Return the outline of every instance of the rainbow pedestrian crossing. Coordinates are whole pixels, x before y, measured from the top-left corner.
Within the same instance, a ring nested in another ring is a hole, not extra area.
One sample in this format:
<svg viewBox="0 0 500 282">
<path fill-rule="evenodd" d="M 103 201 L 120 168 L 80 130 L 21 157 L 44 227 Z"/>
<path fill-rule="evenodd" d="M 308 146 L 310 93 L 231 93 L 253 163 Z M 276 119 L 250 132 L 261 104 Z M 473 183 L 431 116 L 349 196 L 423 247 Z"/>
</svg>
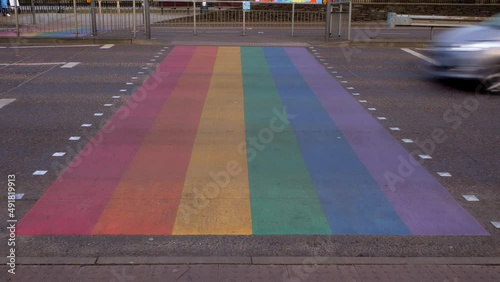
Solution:
<svg viewBox="0 0 500 282">
<path fill-rule="evenodd" d="M 148 80 L 108 122 L 80 154 L 79 164 L 70 165 L 49 188 L 19 224 L 19 235 L 194 235 L 329 234 L 404 235 L 490 235 L 423 167 L 416 163 L 398 142 L 328 74 L 326 70 L 303 48 L 249 47 L 205 47 L 177 46 Z M 414 172 L 401 177 L 401 166 L 410 166 Z"/>
</svg>

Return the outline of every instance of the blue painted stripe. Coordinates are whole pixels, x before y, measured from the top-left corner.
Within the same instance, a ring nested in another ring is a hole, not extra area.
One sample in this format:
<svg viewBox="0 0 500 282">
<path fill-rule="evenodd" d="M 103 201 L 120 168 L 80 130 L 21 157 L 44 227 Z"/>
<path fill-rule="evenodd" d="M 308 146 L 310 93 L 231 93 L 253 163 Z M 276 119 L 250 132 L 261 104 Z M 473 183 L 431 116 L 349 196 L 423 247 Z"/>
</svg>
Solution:
<svg viewBox="0 0 500 282">
<path fill-rule="evenodd" d="M 319 197 L 321 205 L 326 216 L 333 234 L 410 235 L 409 231 L 400 219 L 370 174 L 357 157 L 351 147 L 321 105 L 308 85 L 287 55 L 283 48 L 264 48 L 264 53 L 271 73 L 283 104 L 288 111 L 298 115 L 290 121 L 307 167 Z"/>
</svg>

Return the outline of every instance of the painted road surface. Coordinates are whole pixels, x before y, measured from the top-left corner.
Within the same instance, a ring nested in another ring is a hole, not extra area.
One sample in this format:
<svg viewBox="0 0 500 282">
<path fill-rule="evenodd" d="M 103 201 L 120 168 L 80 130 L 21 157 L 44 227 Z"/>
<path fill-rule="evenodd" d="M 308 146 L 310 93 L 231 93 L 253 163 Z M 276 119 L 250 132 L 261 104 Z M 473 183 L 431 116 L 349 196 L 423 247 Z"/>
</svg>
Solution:
<svg viewBox="0 0 500 282">
<path fill-rule="evenodd" d="M 311 234 L 422 235 L 490 235 L 388 132 L 385 128 L 333 79 L 329 73 L 304 48 L 246 47 L 199 47 L 177 46 L 143 85 L 94 137 L 19 223 L 18 235 L 216 235 Z"/>
</svg>

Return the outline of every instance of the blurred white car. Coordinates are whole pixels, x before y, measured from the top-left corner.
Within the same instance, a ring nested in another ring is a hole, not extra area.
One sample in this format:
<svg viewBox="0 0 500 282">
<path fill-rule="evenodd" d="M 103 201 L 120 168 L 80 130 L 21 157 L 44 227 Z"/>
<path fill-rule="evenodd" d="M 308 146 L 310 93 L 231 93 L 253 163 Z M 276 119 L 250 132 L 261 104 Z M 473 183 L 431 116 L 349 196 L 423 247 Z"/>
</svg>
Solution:
<svg viewBox="0 0 500 282">
<path fill-rule="evenodd" d="M 477 25 L 463 27 L 439 33 L 436 37 L 428 54 L 435 62 L 431 67 L 431 73 L 437 77 L 450 78 L 477 79 L 481 81 L 486 91 L 493 93 L 500 93 L 500 13 L 492 18 Z"/>
</svg>

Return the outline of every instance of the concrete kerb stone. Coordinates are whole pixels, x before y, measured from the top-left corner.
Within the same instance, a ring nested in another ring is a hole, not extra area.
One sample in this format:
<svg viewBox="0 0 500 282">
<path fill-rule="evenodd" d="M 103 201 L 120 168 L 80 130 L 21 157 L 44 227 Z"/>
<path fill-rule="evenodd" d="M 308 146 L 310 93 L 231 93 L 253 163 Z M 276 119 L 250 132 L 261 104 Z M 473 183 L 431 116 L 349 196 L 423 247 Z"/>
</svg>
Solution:
<svg viewBox="0 0 500 282">
<path fill-rule="evenodd" d="M 251 257 L 98 257 L 96 264 L 101 265 L 113 265 L 136 264 L 179 264 L 251 264 Z"/>
<path fill-rule="evenodd" d="M 22 265 L 169 265 L 202 264 L 237 265 L 305 265 L 309 264 L 326 265 L 487 265 L 496 266 L 500 265 L 500 257 L 323 257 L 313 260 L 307 259 L 310 257 L 18 257 L 15 264 Z M 7 258 L 0 258 L 0 264 L 7 264 Z"/>
<path fill-rule="evenodd" d="M 96 264 L 97 258 L 95 257 L 19 257 L 15 260 L 17 265 L 92 265 Z"/>
<path fill-rule="evenodd" d="M 12 38 L 8 38 L 2 37 L 0 40 L 0 44 L 13 44 L 11 43 L 20 44 L 125 44 L 148 45 L 162 45 L 166 43 L 160 42 L 155 40 L 137 39 L 130 39 L 96 38 L 30 38 L 26 37 Z"/>
<path fill-rule="evenodd" d="M 313 45 L 320 47 L 407 47 L 427 47 L 431 42 L 430 40 L 394 39 L 358 41 L 332 41 L 315 44 L 307 42 L 272 42 L 268 43 L 258 42 L 242 42 L 236 41 L 232 42 L 208 41 L 203 39 L 188 41 L 179 40 L 171 42 L 165 42 L 164 40 L 156 39 L 146 40 L 148 39 L 133 39 L 99 38 L 30 38 L 20 37 L 18 38 L 0 38 L 0 44 L 14 43 L 19 44 L 124 44 L 147 45 L 162 45 L 166 44 L 173 45 L 200 45 L 233 46 L 279 46 L 302 47 L 307 47 Z"/>
<path fill-rule="evenodd" d="M 391 257 L 315 257 L 315 260 L 308 260 L 309 257 L 252 257 L 252 264 L 257 265 L 267 265 L 271 264 L 280 265 L 300 265 L 307 264 L 330 265 L 417 265 L 500 265 L 500 257 L 413 257 L 409 258 Z"/>
</svg>

